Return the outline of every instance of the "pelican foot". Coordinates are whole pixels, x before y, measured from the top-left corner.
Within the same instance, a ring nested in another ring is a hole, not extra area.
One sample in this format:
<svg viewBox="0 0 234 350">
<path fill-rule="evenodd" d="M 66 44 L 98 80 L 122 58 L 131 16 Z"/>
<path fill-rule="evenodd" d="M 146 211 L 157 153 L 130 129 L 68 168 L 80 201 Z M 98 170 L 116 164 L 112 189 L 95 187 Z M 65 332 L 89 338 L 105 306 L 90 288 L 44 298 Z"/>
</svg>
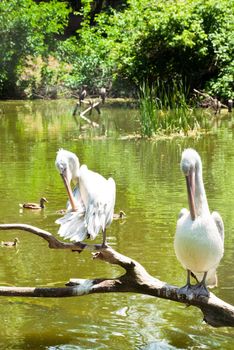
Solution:
<svg viewBox="0 0 234 350">
<path fill-rule="evenodd" d="M 209 291 L 205 285 L 206 284 L 204 284 L 200 282 L 196 285 L 192 287 L 192 289 L 194 296 L 198 297 L 199 296 L 209 297 Z"/>
<path fill-rule="evenodd" d="M 104 243 L 102 243 L 101 248 L 104 249 L 108 248 L 109 247 L 108 244 Z"/>
<path fill-rule="evenodd" d="M 178 289 L 178 294 L 182 294 L 187 295 L 191 293 L 192 292 L 192 288 L 191 284 L 186 284 L 186 285 Z"/>
</svg>

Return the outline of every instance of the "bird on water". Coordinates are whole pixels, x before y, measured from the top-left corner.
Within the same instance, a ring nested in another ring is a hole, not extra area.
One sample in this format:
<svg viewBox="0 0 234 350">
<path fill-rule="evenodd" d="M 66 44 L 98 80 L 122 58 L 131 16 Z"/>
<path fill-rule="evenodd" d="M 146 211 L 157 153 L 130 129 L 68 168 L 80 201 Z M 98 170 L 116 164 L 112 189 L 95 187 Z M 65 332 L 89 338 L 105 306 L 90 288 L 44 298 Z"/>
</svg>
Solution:
<svg viewBox="0 0 234 350">
<path fill-rule="evenodd" d="M 215 211 L 210 213 L 204 186 L 202 172 L 202 163 L 199 154 L 193 149 L 187 149 L 183 151 L 180 167 L 185 176 L 187 188 L 188 198 L 189 210 L 183 208 L 180 213 L 178 218 L 174 243 L 174 247 L 177 258 L 182 265 L 187 271 L 187 283 L 184 287 L 180 288 L 180 293 L 192 292 L 196 296 L 200 295 L 209 296 L 209 292 L 207 286 L 211 288 L 217 286 L 217 279 L 216 270 L 223 256 L 224 250 L 224 226 L 223 221 L 219 213 Z M 196 278 L 197 284 L 192 286 L 190 282 L 191 273 Z"/>
<path fill-rule="evenodd" d="M 103 235 L 102 246 L 106 248 L 106 228 L 112 223 L 115 203 L 116 189 L 115 181 L 111 178 L 106 179 L 101 175 L 88 169 L 87 165 L 81 165 L 77 156 L 73 153 L 64 149 L 60 149 L 57 153 L 55 164 L 63 180 L 69 198 L 69 202 L 66 214 L 61 218 L 57 219 L 55 223 L 60 224 L 60 227 L 58 233 L 61 237 L 72 241 L 81 242 L 86 238 L 95 239 L 99 232 L 102 231 Z M 71 183 L 72 181 L 75 185 L 75 189 L 72 192 Z"/>
<path fill-rule="evenodd" d="M 37 203 L 28 203 L 20 204 L 20 207 L 27 209 L 36 210 L 44 209 L 45 207 L 45 203 L 48 203 L 47 199 L 44 197 L 43 196 L 40 200 L 39 204 Z"/>
<path fill-rule="evenodd" d="M 15 241 L 1 241 L 0 246 L 3 247 L 16 247 L 19 242 L 19 240 L 17 237 L 13 240 Z"/>
<path fill-rule="evenodd" d="M 126 218 L 126 213 L 122 210 L 120 210 L 119 213 L 114 213 L 113 215 L 113 219 L 116 220 L 122 219 Z"/>
</svg>

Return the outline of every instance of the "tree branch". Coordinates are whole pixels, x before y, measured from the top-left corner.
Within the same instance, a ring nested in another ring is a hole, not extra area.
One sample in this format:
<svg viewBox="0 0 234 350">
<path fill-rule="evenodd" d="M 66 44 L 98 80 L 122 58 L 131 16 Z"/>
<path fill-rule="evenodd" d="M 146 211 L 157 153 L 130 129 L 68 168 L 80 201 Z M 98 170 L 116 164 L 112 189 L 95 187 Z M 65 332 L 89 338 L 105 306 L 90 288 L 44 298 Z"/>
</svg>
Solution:
<svg viewBox="0 0 234 350">
<path fill-rule="evenodd" d="M 85 104 L 90 106 L 84 110 L 84 111 L 80 113 L 80 117 L 84 120 L 89 124 L 93 126 L 94 127 L 99 127 L 99 124 L 90 120 L 90 119 L 85 116 L 89 111 L 92 111 L 92 109 L 96 109 L 99 115 L 101 113 L 100 110 L 99 106 L 101 103 L 101 101 L 91 102 L 93 101 L 86 101 L 82 100 L 79 102 L 77 102 L 75 108 L 73 112 L 73 116 L 75 116 L 77 112 L 77 111 L 81 104 Z"/>
<path fill-rule="evenodd" d="M 84 250 L 84 249 L 93 250 L 101 250 L 103 249 L 101 245 L 102 244 L 95 244 L 93 245 L 80 242 L 70 243 L 60 241 L 57 239 L 49 232 L 34 226 L 25 224 L 21 224 L 15 223 L 17 224 L 0 224 L 0 230 L 17 230 L 26 231 L 34 234 L 46 240 L 49 244 L 49 248 L 54 249 L 69 249 L 73 251 L 77 251 L 80 252 Z"/>
<path fill-rule="evenodd" d="M 197 307 L 202 311 L 205 321 L 212 326 L 216 327 L 227 326 L 234 327 L 234 307 L 220 299 L 210 292 L 209 298 L 202 296 L 197 297 L 191 292 L 184 294 L 180 294 L 178 287 L 170 285 L 165 282 L 159 280 L 148 274 L 144 267 L 136 261 L 117 252 L 109 247 L 105 249 L 100 249 L 100 245 L 89 245 L 82 243 L 65 243 L 58 240 L 50 233 L 33 226 L 21 224 L 6 224 L 0 226 L 0 230 L 22 230 L 30 232 L 39 236 L 46 240 L 49 244 L 49 248 L 56 249 L 68 249 L 80 251 L 86 249 L 99 250 L 93 254 L 93 258 L 121 266 L 125 270 L 124 274 L 117 278 L 111 279 L 72 279 L 67 283 L 67 287 L 50 288 L 26 287 L 0 287 L 0 296 L 7 296 L 46 297 L 65 297 L 78 296 L 96 293 L 123 292 L 129 292 L 138 293 L 171 300 L 191 306 Z"/>
</svg>

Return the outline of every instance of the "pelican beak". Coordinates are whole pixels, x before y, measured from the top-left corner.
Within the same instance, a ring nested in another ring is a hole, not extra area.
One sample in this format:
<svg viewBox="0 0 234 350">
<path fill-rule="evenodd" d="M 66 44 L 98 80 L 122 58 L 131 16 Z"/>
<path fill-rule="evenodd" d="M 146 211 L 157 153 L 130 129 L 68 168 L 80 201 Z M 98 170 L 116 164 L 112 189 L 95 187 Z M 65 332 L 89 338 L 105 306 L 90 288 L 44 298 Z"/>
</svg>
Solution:
<svg viewBox="0 0 234 350">
<path fill-rule="evenodd" d="M 186 175 L 186 181 L 188 197 L 189 206 L 191 218 L 194 221 L 196 217 L 195 202 L 194 198 L 195 194 L 195 172 L 190 170 L 188 175 Z"/>
<path fill-rule="evenodd" d="M 60 173 L 61 176 L 65 186 L 66 190 L 67 191 L 70 202 L 71 203 L 72 211 L 76 211 L 78 210 L 75 199 L 74 198 L 71 187 L 66 175 L 64 173 Z"/>
</svg>

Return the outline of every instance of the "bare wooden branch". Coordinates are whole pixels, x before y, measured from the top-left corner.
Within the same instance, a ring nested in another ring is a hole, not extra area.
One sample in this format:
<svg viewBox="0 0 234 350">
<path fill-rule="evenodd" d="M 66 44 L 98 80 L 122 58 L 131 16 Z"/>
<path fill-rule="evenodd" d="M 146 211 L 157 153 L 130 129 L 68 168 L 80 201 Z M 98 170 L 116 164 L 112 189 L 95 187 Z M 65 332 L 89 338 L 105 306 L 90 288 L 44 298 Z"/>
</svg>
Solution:
<svg viewBox="0 0 234 350">
<path fill-rule="evenodd" d="M 89 101 L 89 107 L 83 111 L 84 112 L 80 113 L 80 117 L 84 118 L 85 114 L 89 113 L 88 112 L 94 108 L 96 109 L 99 105 L 100 105 L 101 101 L 93 102 Z M 89 123 L 93 123 L 88 119 L 88 118 L 84 120 L 88 121 Z M 83 103 L 86 101 L 82 101 Z"/>
<path fill-rule="evenodd" d="M 93 109 L 96 109 L 98 113 L 99 114 L 100 114 L 100 110 L 99 106 L 101 103 L 101 101 L 93 102 L 89 100 L 89 101 L 80 100 L 82 101 L 78 102 L 77 102 L 72 115 L 75 116 L 77 112 L 77 111 L 81 104 L 87 104 L 90 106 L 87 108 L 82 112 L 81 112 L 79 116 L 89 124 L 93 126 L 94 127 L 99 127 L 99 124 L 90 120 L 90 119 L 85 116 L 85 114 L 86 114 Z"/>
<path fill-rule="evenodd" d="M 80 252 L 85 249 L 94 250 L 101 250 L 101 245 L 95 244 L 97 245 L 92 245 L 79 242 L 72 243 L 64 242 L 60 241 L 53 236 L 50 232 L 46 231 L 34 226 L 25 224 L 21 224 L 15 223 L 17 224 L 0 224 L 0 230 L 17 230 L 26 231 L 34 234 L 46 240 L 49 244 L 49 248 L 54 249 L 69 249 L 73 251 L 77 251 Z"/>
<path fill-rule="evenodd" d="M 200 95 L 206 98 L 210 99 L 210 101 L 211 101 L 214 108 L 218 108 L 220 107 L 227 108 L 229 107 L 223 104 L 215 98 L 214 98 L 208 94 L 200 91 L 196 89 L 193 89 L 193 91 L 199 95 Z M 218 106 L 217 104 L 218 102 Z"/>
<path fill-rule="evenodd" d="M 204 316 L 204 320 L 210 325 L 216 327 L 227 326 L 234 327 L 234 307 L 220 299 L 210 292 L 209 298 L 202 296 L 195 296 L 192 291 L 185 294 L 181 294 L 178 287 L 166 283 L 155 278 L 148 273 L 140 263 L 125 256 L 108 247 L 97 252 L 93 253 L 93 258 L 121 266 L 126 272 L 119 277 L 112 279 L 101 278 L 97 279 L 72 279 L 67 283 L 67 287 L 48 288 L 38 287 L 0 287 L 0 295 L 4 296 L 47 297 L 66 297 L 86 295 L 96 293 L 123 292 L 127 292 L 138 293 L 175 301 L 180 303 L 197 307 L 201 310 Z M 49 244 L 49 248 L 58 249 L 64 249 L 81 250 L 77 243 L 65 243 L 58 241 L 51 233 L 29 225 L 15 224 L 0 225 L 0 230 L 22 230 L 30 232 L 39 236 L 46 240 Z M 92 248 L 97 249 L 101 247 L 93 245 Z M 89 247 L 84 243 L 85 248 Z"/>
</svg>

